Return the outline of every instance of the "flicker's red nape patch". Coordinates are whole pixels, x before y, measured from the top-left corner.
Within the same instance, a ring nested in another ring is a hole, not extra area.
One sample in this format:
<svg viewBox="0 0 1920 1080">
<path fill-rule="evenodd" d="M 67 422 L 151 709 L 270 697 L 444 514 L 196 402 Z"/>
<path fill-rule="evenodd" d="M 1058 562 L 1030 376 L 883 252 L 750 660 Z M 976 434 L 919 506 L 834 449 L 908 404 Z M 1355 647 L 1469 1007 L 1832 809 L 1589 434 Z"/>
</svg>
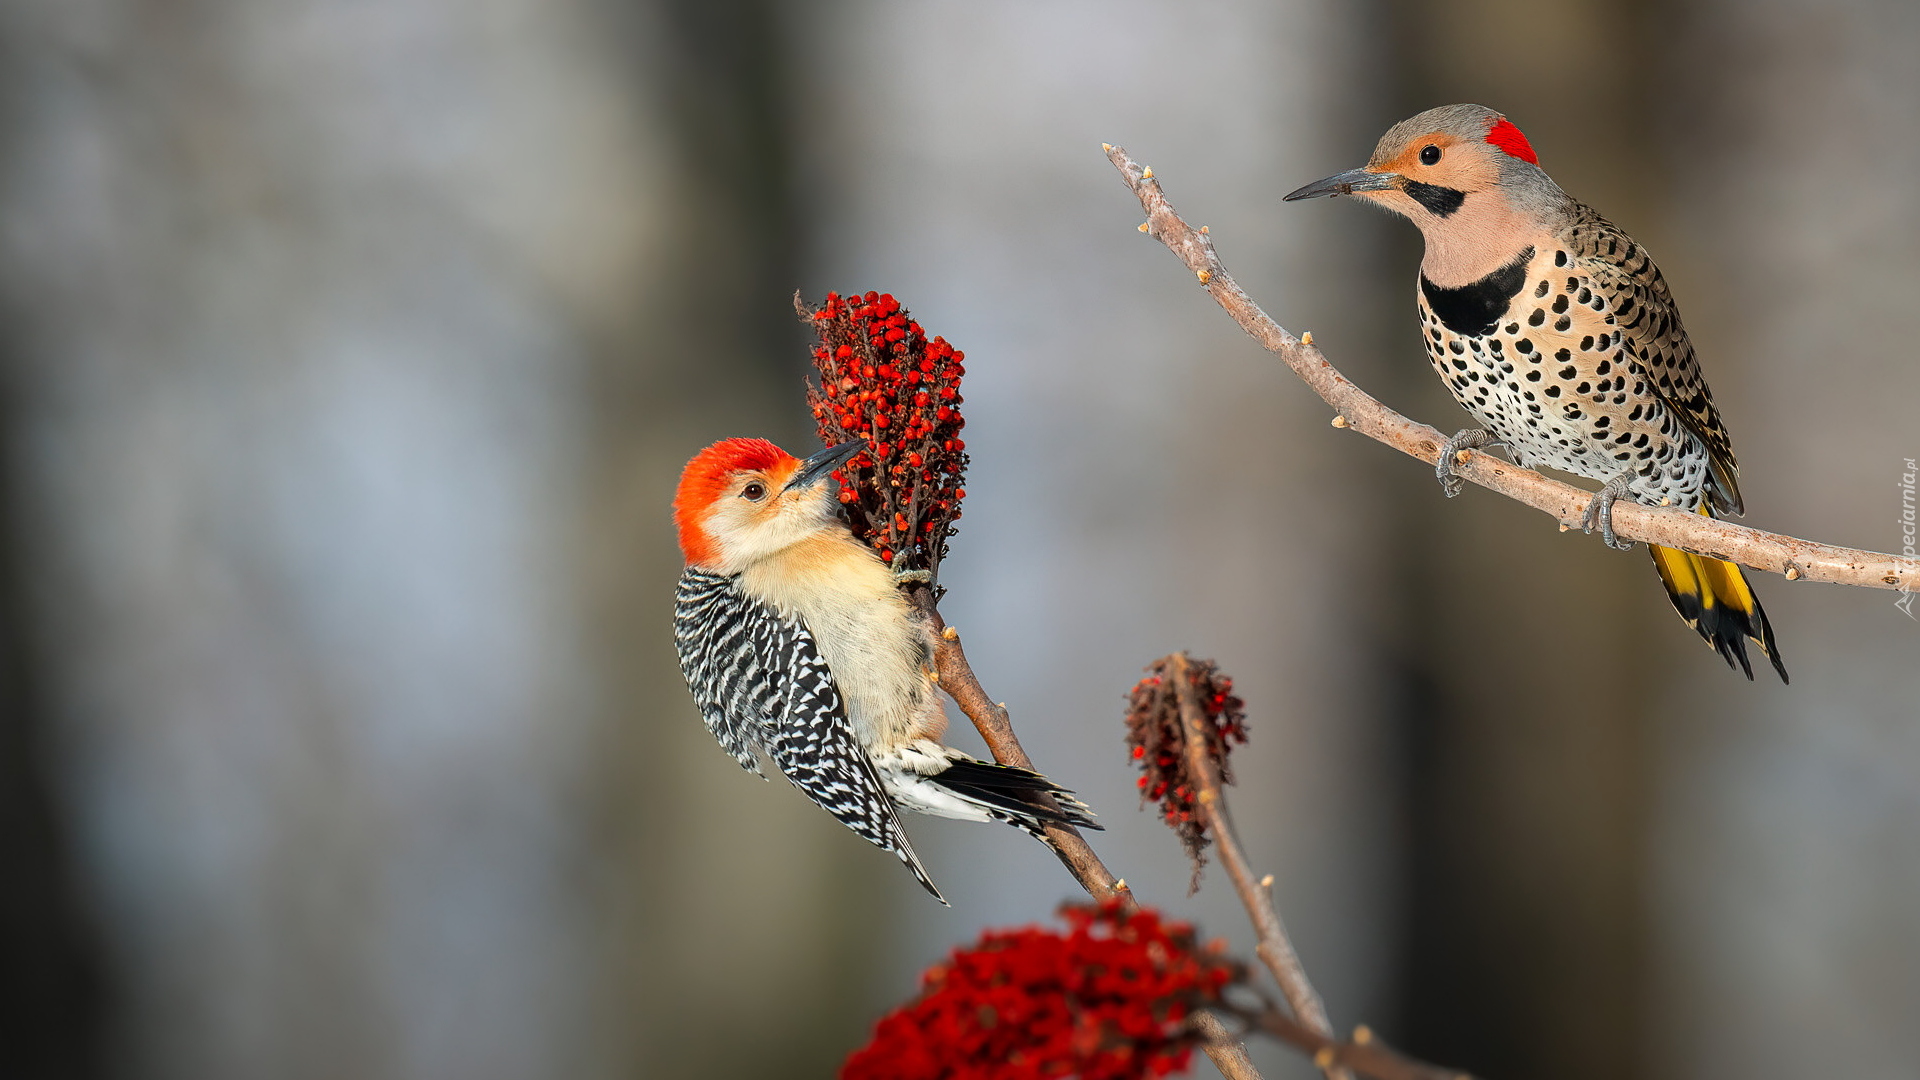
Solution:
<svg viewBox="0 0 1920 1080">
<path fill-rule="evenodd" d="M 1533 164 L 1538 164 L 1537 156 L 1524 134 L 1510 121 L 1503 117 L 1495 122 L 1488 131 L 1485 141 L 1501 150 L 1509 155 Z"/>
<path fill-rule="evenodd" d="M 680 546 L 688 565 L 714 566 L 720 555 L 717 544 L 707 533 L 702 523 L 705 514 L 721 497 L 730 494 L 731 479 L 740 472 L 770 473 L 791 470 L 799 461 L 767 440 L 756 438 L 732 438 L 713 444 L 696 455 L 684 469 L 674 501 L 674 515 Z"/>
</svg>

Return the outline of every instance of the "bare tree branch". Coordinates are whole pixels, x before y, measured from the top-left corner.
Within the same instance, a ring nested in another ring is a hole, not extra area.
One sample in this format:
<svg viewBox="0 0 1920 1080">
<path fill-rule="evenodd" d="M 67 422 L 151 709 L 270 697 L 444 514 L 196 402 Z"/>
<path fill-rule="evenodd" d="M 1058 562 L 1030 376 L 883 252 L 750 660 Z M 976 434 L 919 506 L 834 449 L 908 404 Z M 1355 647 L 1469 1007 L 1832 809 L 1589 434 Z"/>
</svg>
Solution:
<svg viewBox="0 0 1920 1080">
<path fill-rule="evenodd" d="M 1135 163 L 1121 147 L 1105 146 L 1106 154 L 1147 212 L 1144 229 L 1176 253 L 1211 296 L 1261 345 L 1277 355 L 1336 411 L 1334 426 L 1347 427 L 1432 465 L 1446 438 L 1440 431 L 1408 419 L 1370 396 L 1336 370 L 1313 344 L 1311 333 L 1299 339 L 1275 322 L 1226 273 L 1207 231 L 1190 226 L 1172 209 L 1152 171 Z M 1613 524 L 1620 537 L 1706 555 L 1790 578 L 1905 591 L 1920 589 L 1920 561 L 1878 552 L 1839 547 L 1760 530 L 1672 508 L 1648 507 L 1622 499 L 1613 508 Z M 1577 526 L 1593 494 L 1484 453 L 1464 452 L 1456 475 L 1555 517 L 1563 531 Z"/>
<path fill-rule="evenodd" d="M 1289 1007 L 1305 1028 L 1332 1043 L 1332 1030 L 1322 1001 L 1307 976 L 1266 887 L 1255 878 L 1228 820 L 1220 774 L 1208 751 L 1208 721 L 1196 699 L 1186 652 L 1179 652 L 1168 658 L 1168 669 L 1186 736 L 1183 741 L 1188 775 L 1195 788 L 1195 799 L 1221 860 L 1248 913 L 1259 939 L 1255 950 L 1275 978 Z M 1329 1063 L 1321 1067 L 1330 1080 L 1346 1080 L 1351 1074 Z"/>
</svg>

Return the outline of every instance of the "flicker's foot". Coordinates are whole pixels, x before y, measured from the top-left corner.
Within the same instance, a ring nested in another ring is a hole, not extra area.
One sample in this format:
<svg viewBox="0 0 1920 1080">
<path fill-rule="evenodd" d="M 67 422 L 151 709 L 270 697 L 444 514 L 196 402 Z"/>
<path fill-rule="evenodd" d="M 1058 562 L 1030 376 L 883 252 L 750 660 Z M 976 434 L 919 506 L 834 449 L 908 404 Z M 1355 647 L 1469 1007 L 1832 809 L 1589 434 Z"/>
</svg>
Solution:
<svg viewBox="0 0 1920 1080">
<path fill-rule="evenodd" d="M 1627 493 L 1628 486 L 1635 474 L 1630 472 L 1620 474 L 1610 480 L 1594 495 L 1582 517 L 1582 530 L 1590 535 L 1597 526 L 1601 530 L 1603 541 L 1609 548 L 1625 551 L 1634 548 L 1634 541 L 1620 541 L 1614 530 L 1611 518 L 1612 504 Z"/>
<path fill-rule="evenodd" d="M 1446 497 L 1451 498 L 1459 494 L 1464 485 L 1464 480 L 1455 475 L 1454 469 L 1461 451 L 1480 449 L 1498 442 L 1497 438 L 1484 429 L 1464 429 L 1457 432 L 1443 444 L 1435 466 L 1435 473 Z"/>
<path fill-rule="evenodd" d="M 904 550 L 895 554 L 891 567 L 894 585 L 899 586 L 916 583 L 932 585 L 934 578 L 931 570 L 905 570 L 907 554 Z"/>
</svg>

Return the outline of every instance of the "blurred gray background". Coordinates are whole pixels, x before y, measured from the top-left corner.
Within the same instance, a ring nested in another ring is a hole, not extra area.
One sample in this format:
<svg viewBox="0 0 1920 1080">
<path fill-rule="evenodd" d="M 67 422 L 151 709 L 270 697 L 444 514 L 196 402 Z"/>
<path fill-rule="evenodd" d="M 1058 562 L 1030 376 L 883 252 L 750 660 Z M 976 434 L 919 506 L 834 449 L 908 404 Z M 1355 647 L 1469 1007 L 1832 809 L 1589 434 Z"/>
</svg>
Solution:
<svg viewBox="0 0 1920 1080">
<path fill-rule="evenodd" d="M 1492 1077 L 1913 1078 L 1920 1055 L 1920 628 L 1884 593 L 1760 579 L 1795 684 L 1738 679 L 1672 616 L 1648 565 L 1475 488 L 1449 504 L 1419 465 L 1328 425 L 1328 410 L 1234 327 L 1155 241 L 1098 147 L 1115 141 L 1152 166 L 1251 293 L 1387 402 L 1448 430 L 1464 423 L 1421 357 L 1410 303 L 1419 244 L 1410 226 L 1341 201 L 1283 206 L 1281 192 L 1363 161 L 1387 124 L 1435 104 L 1474 100 L 1508 112 L 1557 179 L 1652 248 L 1674 284 L 1739 451 L 1751 523 L 1847 545 L 1895 547 L 1902 461 L 1920 454 L 1911 328 L 1920 278 L 1920 7 L 1900 0 L 1083 2 L 990 0 L 8 0 L 0 5 L 0 937 L 0 1074 L 25 1080 L 464 1080 L 826 1076 L 928 964 L 984 927 L 1038 921 L 1076 890 L 1048 853 L 1011 830 L 919 819 L 912 829 L 952 911 L 790 789 L 742 774 L 702 729 L 672 661 L 670 493 L 682 461 L 715 438 L 752 433 L 810 446 L 792 292 L 889 290 L 968 355 L 969 495 L 943 607 L 1040 764 L 1103 812 L 1099 850 L 1144 898 L 1249 948 L 1249 934 L 1217 870 L 1190 901 L 1179 846 L 1137 803 L 1119 734 L 1122 696 L 1148 660 L 1187 647 L 1236 675 L 1253 720 L 1232 807 L 1339 1025 L 1366 1021 L 1413 1052 Z M 1267 1076 L 1306 1078 L 1303 1061 L 1262 1047 Z"/>
</svg>

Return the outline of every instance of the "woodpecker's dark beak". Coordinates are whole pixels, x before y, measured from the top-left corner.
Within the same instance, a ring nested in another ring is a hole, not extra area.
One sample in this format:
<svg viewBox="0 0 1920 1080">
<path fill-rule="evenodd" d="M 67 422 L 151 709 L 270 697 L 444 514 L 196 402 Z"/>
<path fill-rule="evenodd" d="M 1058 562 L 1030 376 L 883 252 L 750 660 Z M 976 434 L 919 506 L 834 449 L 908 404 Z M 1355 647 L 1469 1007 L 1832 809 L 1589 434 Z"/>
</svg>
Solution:
<svg viewBox="0 0 1920 1080">
<path fill-rule="evenodd" d="M 806 488 L 828 475 L 866 447 L 866 441 L 854 440 L 821 451 L 804 460 L 782 491 Z"/>
<path fill-rule="evenodd" d="M 1372 172 L 1362 167 L 1343 172 L 1304 186 L 1284 196 L 1285 202 L 1327 196 L 1350 195 L 1363 192 L 1393 189 L 1402 178 L 1396 174 L 1387 172 Z"/>
</svg>

